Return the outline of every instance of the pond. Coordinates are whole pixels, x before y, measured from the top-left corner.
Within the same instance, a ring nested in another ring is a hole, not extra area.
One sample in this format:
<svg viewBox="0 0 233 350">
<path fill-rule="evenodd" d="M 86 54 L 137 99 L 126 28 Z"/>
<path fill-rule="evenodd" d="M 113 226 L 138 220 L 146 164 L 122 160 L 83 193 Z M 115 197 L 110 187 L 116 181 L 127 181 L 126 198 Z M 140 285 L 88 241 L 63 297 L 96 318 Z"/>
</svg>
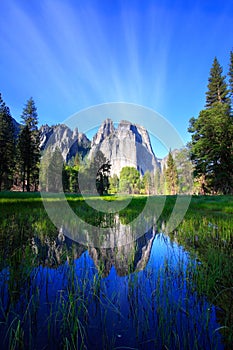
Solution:
<svg viewBox="0 0 233 350">
<path fill-rule="evenodd" d="M 12 206 L 2 217 L 1 225 L 0 256 L 0 334 L 2 349 L 221 349 L 226 347 L 222 330 L 227 327 L 222 321 L 222 309 L 216 299 L 211 300 L 205 276 L 205 283 L 201 280 L 203 273 L 198 276 L 197 271 L 205 267 L 205 262 L 201 260 L 202 249 L 200 233 L 194 240 L 195 246 L 199 245 L 200 253 L 188 248 L 187 243 L 191 241 L 190 236 L 191 226 L 196 228 L 196 222 L 188 220 L 175 232 L 170 237 L 160 225 L 153 225 L 146 233 L 127 243 L 111 247 L 84 245 L 78 243 L 67 237 L 63 227 L 58 231 L 52 226 L 39 206 L 32 218 L 23 214 L 22 209 L 18 210 Z M 129 234 L 127 225 L 117 225 L 116 232 L 118 239 Z M 199 227 L 199 232 L 204 229 L 216 232 L 216 227 L 205 218 L 207 225 Z M 187 233 L 183 241 L 179 236 L 185 229 Z"/>
</svg>

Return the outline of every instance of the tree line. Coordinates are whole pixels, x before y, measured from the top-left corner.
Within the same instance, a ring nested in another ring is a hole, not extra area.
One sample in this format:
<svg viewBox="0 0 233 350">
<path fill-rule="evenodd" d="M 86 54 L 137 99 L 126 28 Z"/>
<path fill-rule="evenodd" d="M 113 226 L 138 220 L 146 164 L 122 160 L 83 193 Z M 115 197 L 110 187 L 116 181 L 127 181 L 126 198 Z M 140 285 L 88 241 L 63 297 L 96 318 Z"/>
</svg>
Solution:
<svg viewBox="0 0 233 350">
<path fill-rule="evenodd" d="M 39 182 L 39 169 L 40 151 L 39 142 L 40 144 L 38 125 L 38 118 L 37 111 L 34 100 L 31 97 L 27 102 L 22 112 L 21 119 L 22 124 L 20 130 L 17 129 L 11 116 L 9 107 L 7 107 L 0 93 L 0 176 L 0 190 L 8 190 L 14 187 L 20 189 L 28 191 L 32 190 L 37 191 Z"/>
<path fill-rule="evenodd" d="M 129 166 L 122 167 L 119 177 L 115 174 L 110 177 L 111 168 L 111 164 L 100 150 L 96 153 L 91 160 L 83 159 L 77 154 L 70 162 L 70 164 L 65 164 L 61 152 L 57 147 L 55 150 L 48 148 L 43 156 L 40 172 L 40 182 L 41 190 L 51 192 L 62 192 L 60 191 L 88 194 L 117 194 L 115 193 L 156 195 L 161 194 L 175 194 L 179 193 L 188 194 L 192 193 L 192 186 L 193 182 L 192 173 L 192 166 L 189 157 L 189 153 L 187 148 L 177 151 L 174 159 L 171 151 L 170 151 L 162 171 L 159 167 L 155 173 L 146 171 L 143 177 L 136 168 Z"/>
<path fill-rule="evenodd" d="M 95 193 L 103 194 L 119 192 L 123 193 L 160 194 L 195 193 L 206 194 L 228 194 L 233 193 L 233 63 L 233 51 L 230 56 L 229 70 L 227 76 L 223 75 L 223 69 L 215 57 L 209 75 L 206 96 L 205 108 L 199 113 L 198 118 L 190 118 L 188 130 L 191 134 L 191 141 L 184 149 L 174 152 L 170 151 L 167 158 L 162 167 L 154 173 L 147 171 L 141 176 L 138 170 L 132 167 L 124 167 L 121 171 L 120 176 L 114 175 L 110 177 L 111 163 L 99 151 L 92 160 L 83 161 L 78 153 L 72 163 L 65 164 L 60 151 L 56 149 L 41 155 L 37 112 L 34 100 L 30 97 L 22 111 L 20 131 L 16 129 L 8 107 L 7 107 L 0 93 L 0 191 L 12 189 L 27 191 L 38 191 L 40 174 L 40 189 L 53 192 L 61 191 Z M 42 155 L 44 168 L 39 164 Z"/>
<path fill-rule="evenodd" d="M 86 159 L 82 160 L 81 156 L 77 153 L 75 157 L 67 165 L 64 161 L 61 152 L 57 147 L 53 150 L 52 148 L 48 147 L 43 155 L 40 170 L 40 186 L 42 191 L 53 192 L 62 192 L 62 191 L 74 193 L 98 194 L 103 195 L 108 193 L 110 170 L 111 166 L 110 161 L 106 159 L 102 152 L 97 152 L 91 160 Z"/>
<path fill-rule="evenodd" d="M 162 169 L 158 168 L 155 173 L 147 171 L 141 176 L 139 171 L 133 167 L 127 166 L 122 168 L 119 177 L 116 174 L 109 178 L 109 193 L 123 193 L 134 194 L 157 195 L 164 195 L 168 194 L 174 195 L 178 193 L 183 194 L 191 194 L 193 190 L 192 164 L 189 159 L 189 150 L 185 147 L 182 149 L 175 152 L 170 151 Z"/>
</svg>

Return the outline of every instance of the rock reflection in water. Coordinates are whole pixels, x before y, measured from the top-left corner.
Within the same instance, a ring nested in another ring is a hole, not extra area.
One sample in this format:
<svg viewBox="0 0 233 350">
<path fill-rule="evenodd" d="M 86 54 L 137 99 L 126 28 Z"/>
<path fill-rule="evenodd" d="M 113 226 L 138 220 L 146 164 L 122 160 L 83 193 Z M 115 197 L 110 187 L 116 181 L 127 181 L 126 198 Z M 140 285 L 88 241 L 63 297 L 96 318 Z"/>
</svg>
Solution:
<svg viewBox="0 0 233 350">
<path fill-rule="evenodd" d="M 118 348 L 157 349 L 168 348 L 193 349 L 197 347 L 201 349 L 223 348 L 221 336 L 218 331 L 220 326 L 216 319 L 215 307 L 207 302 L 206 298 L 198 296 L 191 284 L 191 279 L 196 262 L 191 260 L 189 254 L 166 235 L 158 233 L 155 226 L 149 229 L 147 233 L 132 241 L 135 232 L 132 227 L 124 225 L 118 221 L 115 238 L 113 228 L 104 236 L 94 236 L 94 230 L 86 234 L 85 240 L 91 244 L 83 245 L 73 241 L 65 235 L 66 231 L 63 225 L 58 232 L 47 234 L 41 230 L 36 236 L 25 238 L 20 240 L 20 234 L 10 246 L 13 250 L 1 247 L 2 257 L 4 253 L 6 268 L 1 268 L 0 281 L 1 309 L 0 316 L 1 320 L 0 337 L 5 340 L 3 348 L 9 349 L 11 340 L 5 337 L 11 327 L 15 333 L 20 324 L 24 348 L 39 349 L 69 348 L 74 349 L 99 349 Z M 127 244 L 117 246 L 117 238 L 120 242 L 129 240 Z M 112 240 L 116 244 L 111 248 L 107 248 Z M 98 245 L 93 246 L 93 238 Z"/>
<path fill-rule="evenodd" d="M 131 272 L 144 269 L 149 259 L 152 245 L 156 232 L 155 228 L 151 228 L 148 232 L 136 240 L 124 245 L 117 246 L 116 236 L 115 239 L 116 246 L 112 248 L 88 247 L 73 241 L 64 234 L 65 230 L 62 226 L 57 236 L 58 237 L 47 237 L 43 239 L 43 243 L 38 237 L 33 237 L 31 241 L 31 245 L 33 252 L 37 257 L 39 263 L 43 266 L 56 267 L 71 259 L 76 259 L 80 258 L 84 251 L 88 251 L 89 255 L 93 260 L 102 277 L 106 277 L 109 273 L 112 267 L 114 266 L 118 275 L 121 276 L 125 276 Z M 121 225 L 118 235 L 118 239 L 122 242 L 124 240 L 124 236 L 131 234 L 129 226 Z M 113 232 L 110 231 L 108 239 L 112 239 Z"/>
</svg>

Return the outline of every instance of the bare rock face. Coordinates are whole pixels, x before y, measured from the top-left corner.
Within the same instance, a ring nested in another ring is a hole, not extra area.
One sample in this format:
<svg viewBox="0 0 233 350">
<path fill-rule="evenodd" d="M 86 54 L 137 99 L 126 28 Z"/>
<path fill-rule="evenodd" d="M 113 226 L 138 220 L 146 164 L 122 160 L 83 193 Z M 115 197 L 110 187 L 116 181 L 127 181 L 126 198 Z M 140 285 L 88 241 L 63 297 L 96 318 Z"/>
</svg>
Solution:
<svg viewBox="0 0 233 350">
<path fill-rule="evenodd" d="M 102 277 L 107 277 L 109 274 L 112 266 L 114 266 L 118 276 L 126 276 L 131 272 L 143 270 L 146 266 L 149 260 L 152 246 L 153 242 L 156 232 L 151 228 L 146 234 L 138 238 L 137 240 L 122 246 L 118 246 L 114 248 L 102 248 L 90 247 L 88 250 L 90 256 L 93 260 L 95 264 L 99 271 L 101 270 Z M 118 236 L 124 236 L 128 233 L 128 229 L 125 230 L 123 225 L 120 225 L 121 227 L 119 232 L 117 232 Z"/>
<path fill-rule="evenodd" d="M 49 144 L 53 152 L 57 147 L 61 152 L 64 160 L 67 162 L 78 153 L 82 156 L 82 158 L 88 154 L 89 159 L 93 158 L 98 151 L 101 151 L 104 155 L 112 164 L 111 171 L 111 177 L 114 173 L 119 176 L 122 168 L 126 166 L 131 166 L 137 169 L 142 176 L 147 171 L 154 172 L 158 169 L 160 169 L 160 164 L 153 152 L 147 130 L 143 127 L 129 122 L 130 121 L 121 121 L 116 129 L 111 119 L 106 119 L 102 124 L 98 131 L 93 138 L 91 143 L 84 133 L 78 133 L 78 129 L 72 130 L 64 124 L 60 124 L 56 126 L 51 126 L 45 125 L 40 128 L 40 147 L 43 151 Z"/>
<path fill-rule="evenodd" d="M 78 153 L 83 157 L 89 152 L 90 146 L 90 142 L 86 135 L 78 132 L 78 128 L 73 131 L 64 124 L 60 124 L 56 126 L 43 125 L 40 129 L 40 149 L 43 150 L 48 146 L 54 151 L 57 147 L 60 150 L 64 160 L 67 162 Z"/>
<path fill-rule="evenodd" d="M 54 132 L 55 126 L 49 126 L 46 124 L 44 125 L 42 125 L 40 129 L 40 149 L 43 150 L 45 149 L 48 141 L 50 137 Z"/>
<path fill-rule="evenodd" d="M 106 119 L 101 126 L 98 131 L 94 136 L 92 141 L 92 145 L 97 144 L 99 144 L 110 135 L 113 133 L 114 133 L 115 129 L 113 123 L 111 119 Z"/>
<path fill-rule="evenodd" d="M 126 166 L 131 166 L 136 168 L 142 176 L 147 171 L 154 172 L 159 168 L 159 164 L 153 152 L 148 133 L 144 127 L 125 121 L 121 121 L 116 129 L 115 128 L 111 119 L 106 119 L 103 123 L 94 137 L 91 146 L 91 150 L 89 156 L 90 158 L 94 157 L 97 151 L 101 151 L 104 155 L 112 163 L 111 171 L 111 175 L 116 174 L 119 176 L 122 168 Z"/>
</svg>

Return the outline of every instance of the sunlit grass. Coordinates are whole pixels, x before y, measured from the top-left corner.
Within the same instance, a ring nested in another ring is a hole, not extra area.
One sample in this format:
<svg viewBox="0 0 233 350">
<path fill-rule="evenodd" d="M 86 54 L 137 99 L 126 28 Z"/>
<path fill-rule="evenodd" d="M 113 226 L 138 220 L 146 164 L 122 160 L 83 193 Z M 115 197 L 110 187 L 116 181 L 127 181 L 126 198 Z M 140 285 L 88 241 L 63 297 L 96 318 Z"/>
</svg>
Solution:
<svg viewBox="0 0 233 350">
<path fill-rule="evenodd" d="M 202 212 L 203 210 L 207 213 L 211 212 L 231 214 L 233 213 L 233 196 L 227 195 L 229 196 L 193 196 L 189 208 L 188 213 L 193 211 L 197 211 Z M 71 203 L 74 202 L 78 204 L 81 204 L 85 202 L 85 199 L 90 199 L 94 201 L 120 201 L 124 202 L 130 198 L 131 200 L 129 208 L 139 212 L 140 214 L 140 210 L 146 202 L 147 196 L 143 195 L 108 195 L 100 197 L 100 196 L 87 195 L 86 194 L 84 198 L 82 195 L 70 193 L 66 193 L 65 196 L 66 200 Z M 39 192 L 35 193 L 19 192 L 10 192 L 0 192 L 0 203 L 17 203 L 24 202 L 22 203 L 31 202 L 33 203 L 38 202 L 42 202 L 41 194 Z M 174 206 L 177 196 L 166 196 L 166 200 L 164 208 L 165 212 L 169 210 Z M 55 192 L 50 194 L 46 194 L 46 200 L 56 201 L 57 200 L 61 200 L 61 196 Z M 151 198 L 153 198 L 155 205 L 161 201 L 165 196 L 155 196 Z"/>
</svg>

